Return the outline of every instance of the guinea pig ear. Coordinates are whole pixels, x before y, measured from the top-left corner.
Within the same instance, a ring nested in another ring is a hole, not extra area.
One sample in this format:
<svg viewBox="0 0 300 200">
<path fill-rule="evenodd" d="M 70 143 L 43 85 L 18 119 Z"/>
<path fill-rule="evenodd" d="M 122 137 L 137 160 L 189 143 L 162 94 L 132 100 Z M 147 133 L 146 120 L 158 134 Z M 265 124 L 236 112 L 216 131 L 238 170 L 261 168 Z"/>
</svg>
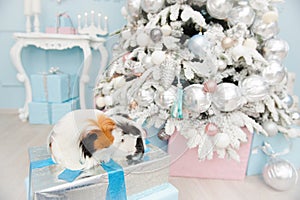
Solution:
<svg viewBox="0 0 300 200">
<path fill-rule="evenodd" d="M 101 131 L 107 138 L 111 143 L 114 141 L 114 136 L 113 138 L 112 132 L 116 127 L 116 123 L 110 118 L 102 114 L 97 117 L 97 122 L 90 120 L 91 124 L 97 126 Z"/>
</svg>

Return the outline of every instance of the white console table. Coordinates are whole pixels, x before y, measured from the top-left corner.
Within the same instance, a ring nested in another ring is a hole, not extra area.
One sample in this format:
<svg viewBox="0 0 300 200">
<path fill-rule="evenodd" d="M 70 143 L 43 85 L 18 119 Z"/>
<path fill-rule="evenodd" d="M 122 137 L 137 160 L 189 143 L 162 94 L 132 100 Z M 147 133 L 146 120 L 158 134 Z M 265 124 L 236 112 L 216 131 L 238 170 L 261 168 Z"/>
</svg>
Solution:
<svg viewBox="0 0 300 200">
<path fill-rule="evenodd" d="M 99 70 L 107 64 L 108 58 L 108 53 L 104 45 L 105 39 L 86 35 L 49 34 L 45 33 L 15 33 L 14 36 L 16 42 L 11 49 L 10 53 L 12 61 L 18 71 L 17 78 L 19 81 L 24 83 L 25 89 L 25 102 L 23 107 L 19 109 L 19 118 L 23 121 L 27 121 L 29 114 L 28 107 L 28 103 L 32 101 L 32 91 L 31 87 L 30 80 L 22 64 L 21 53 L 23 48 L 31 45 L 45 50 L 62 50 L 75 47 L 78 47 L 82 49 L 84 57 L 84 62 L 82 72 L 80 76 L 79 89 L 80 106 L 82 109 L 86 108 L 85 97 L 85 86 L 89 81 L 89 69 L 91 64 L 92 58 L 91 48 L 99 51 L 101 55 L 101 61 Z"/>
</svg>

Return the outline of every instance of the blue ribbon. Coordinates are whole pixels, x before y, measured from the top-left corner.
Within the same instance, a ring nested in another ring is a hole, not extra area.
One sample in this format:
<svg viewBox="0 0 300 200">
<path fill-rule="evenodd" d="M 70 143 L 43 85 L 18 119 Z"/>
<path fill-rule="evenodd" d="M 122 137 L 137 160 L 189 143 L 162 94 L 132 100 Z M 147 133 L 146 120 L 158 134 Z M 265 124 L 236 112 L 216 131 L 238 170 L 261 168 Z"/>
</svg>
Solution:
<svg viewBox="0 0 300 200">
<path fill-rule="evenodd" d="M 49 159 L 42 160 L 34 161 L 30 163 L 30 168 L 33 169 L 41 168 L 56 164 L 52 159 L 53 158 L 47 158 Z"/>
<path fill-rule="evenodd" d="M 110 161 L 106 163 L 102 163 L 101 165 L 106 172 L 108 173 L 109 183 L 108 190 L 107 188 L 106 200 L 127 200 L 125 183 L 124 172 L 121 166 L 119 165 L 111 159 L 110 160 Z"/>
<path fill-rule="evenodd" d="M 62 180 L 68 181 L 69 182 L 73 182 L 82 172 L 82 170 L 74 170 L 66 169 L 60 174 L 59 174 L 58 178 Z"/>
</svg>

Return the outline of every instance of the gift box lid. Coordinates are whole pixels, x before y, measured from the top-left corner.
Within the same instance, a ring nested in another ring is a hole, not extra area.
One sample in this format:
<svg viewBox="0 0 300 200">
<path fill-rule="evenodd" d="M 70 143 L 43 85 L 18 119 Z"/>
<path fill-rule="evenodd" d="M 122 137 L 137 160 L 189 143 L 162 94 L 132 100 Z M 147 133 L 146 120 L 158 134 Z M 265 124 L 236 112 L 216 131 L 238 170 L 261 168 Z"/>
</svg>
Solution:
<svg viewBox="0 0 300 200">
<path fill-rule="evenodd" d="M 56 163 L 39 168 L 31 168 L 29 176 L 29 182 L 31 199 L 51 199 L 55 198 L 64 199 L 82 199 L 86 198 L 91 199 L 105 199 L 107 188 L 108 188 L 109 180 L 108 176 L 105 170 L 100 166 L 84 171 L 72 182 L 68 182 L 58 179 L 58 177 L 65 169 Z M 138 163 L 130 163 L 125 160 L 117 163 L 123 167 L 126 186 L 126 191 L 127 195 L 132 195 L 150 188 L 168 182 L 168 175 L 169 157 L 167 153 L 152 145 L 148 145 L 148 152 L 145 154 L 143 159 Z M 49 161 L 50 155 L 45 146 L 41 147 L 31 147 L 29 150 L 29 154 L 31 166 L 35 164 L 38 161 Z"/>
</svg>

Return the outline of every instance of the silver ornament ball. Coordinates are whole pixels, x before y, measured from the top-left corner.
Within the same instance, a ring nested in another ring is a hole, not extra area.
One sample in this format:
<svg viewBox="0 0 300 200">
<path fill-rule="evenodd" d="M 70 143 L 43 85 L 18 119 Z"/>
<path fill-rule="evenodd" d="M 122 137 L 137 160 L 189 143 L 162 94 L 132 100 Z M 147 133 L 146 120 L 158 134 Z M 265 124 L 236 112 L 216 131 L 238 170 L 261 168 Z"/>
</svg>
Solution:
<svg viewBox="0 0 300 200">
<path fill-rule="evenodd" d="M 135 19 L 138 18 L 138 17 L 140 13 L 140 8 L 141 0 L 127 0 L 126 3 L 127 14 Z"/>
<path fill-rule="evenodd" d="M 281 159 L 273 158 L 264 166 L 263 173 L 263 178 L 266 184 L 273 188 L 273 189 L 281 191 L 285 191 L 290 189 L 297 184 L 298 179 L 298 175 L 297 171 L 293 165 L 289 162 L 285 160 Z"/>
<path fill-rule="evenodd" d="M 277 61 L 275 60 L 271 60 L 266 68 L 263 69 L 262 74 L 262 75 L 267 82 L 272 85 L 279 84 L 280 84 L 285 77 L 286 75 L 286 71 L 284 67 Z"/>
<path fill-rule="evenodd" d="M 288 95 L 285 96 L 282 100 L 283 103 L 289 108 L 291 108 L 293 106 L 294 102 L 294 100 L 292 96 L 288 94 Z"/>
<path fill-rule="evenodd" d="M 146 89 L 139 89 L 139 91 L 137 93 L 136 99 L 135 99 L 139 106 L 148 106 L 153 102 L 154 98 L 154 90 L 150 88 Z"/>
<path fill-rule="evenodd" d="M 162 10 L 162 8 L 164 4 L 164 0 L 141 0 L 141 8 L 147 13 L 157 13 L 161 8 Z"/>
<path fill-rule="evenodd" d="M 228 17 L 228 13 L 232 10 L 234 1 L 230 0 L 207 0 L 206 6 L 207 10 L 207 11 L 210 15 L 211 16 L 217 19 L 224 19 Z"/>
<path fill-rule="evenodd" d="M 155 94 L 155 102 L 158 106 L 162 108 L 167 109 L 171 106 L 172 106 L 176 98 L 177 91 L 175 86 L 171 86 L 168 90 L 165 91 L 165 90 L 161 88 L 162 89 L 157 90 Z"/>
<path fill-rule="evenodd" d="M 198 84 L 194 84 L 189 86 L 184 89 L 183 100 L 183 109 L 185 109 L 191 112 L 200 113 L 207 111 L 211 104 L 210 96 L 203 90 L 203 85 Z"/>
<path fill-rule="evenodd" d="M 268 133 L 268 136 L 273 136 L 277 134 L 278 132 L 278 128 L 276 123 L 272 121 L 267 121 L 263 122 L 262 126 L 264 130 Z"/>
<path fill-rule="evenodd" d="M 170 137 L 170 135 L 166 134 L 165 130 L 163 127 L 158 133 L 157 135 L 159 139 L 163 141 L 167 141 Z"/>
<path fill-rule="evenodd" d="M 263 56 L 268 60 L 276 60 L 280 62 L 287 56 L 289 50 L 289 46 L 287 42 L 281 39 L 274 39 L 267 40 L 263 48 Z"/>
<path fill-rule="evenodd" d="M 241 82 L 239 85 L 241 89 L 242 93 L 246 98 L 248 102 L 254 102 L 262 100 L 269 94 L 269 86 L 265 81 L 263 77 L 256 75 L 250 75 L 250 76 L 241 81 Z"/>
<path fill-rule="evenodd" d="M 262 37 L 263 40 L 266 40 L 271 38 L 275 36 L 279 33 L 279 28 L 277 22 L 269 23 L 265 23 L 260 19 L 256 19 L 251 27 L 251 30 L 256 34 Z"/>
<path fill-rule="evenodd" d="M 202 35 L 198 34 L 191 37 L 188 43 L 188 48 L 193 54 L 197 56 L 204 57 L 206 55 L 206 51 L 210 46 L 209 41 Z"/>
<path fill-rule="evenodd" d="M 241 91 L 239 87 L 232 83 L 222 83 L 218 85 L 216 90 L 212 95 L 212 101 L 213 103 L 216 107 L 218 109 L 221 111 L 229 112 L 234 110 L 238 108 L 242 105 L 242 95 Z"/>
<path fill-rule="evenodd" d="M 254 21 L 255 17 L 255 12 L 248 4 L 248 2 L 244 1 L 240 1 L 238 6 L 234 7 L 233 8 L 228 15 L 228 21 L 231 25 L 235 25 L 239 23 L 247 24 L 246 25 L 247 27 L 251 26 Z"/>
<path fill-rule="evenodd" d="M 155 28 L 151 30 L 150 33 L 150 37 L 153 42 L 156 43 L 160 41 L 161 41 L 163 34 L 162 30 L 159 28 Z"/>
</svg>

